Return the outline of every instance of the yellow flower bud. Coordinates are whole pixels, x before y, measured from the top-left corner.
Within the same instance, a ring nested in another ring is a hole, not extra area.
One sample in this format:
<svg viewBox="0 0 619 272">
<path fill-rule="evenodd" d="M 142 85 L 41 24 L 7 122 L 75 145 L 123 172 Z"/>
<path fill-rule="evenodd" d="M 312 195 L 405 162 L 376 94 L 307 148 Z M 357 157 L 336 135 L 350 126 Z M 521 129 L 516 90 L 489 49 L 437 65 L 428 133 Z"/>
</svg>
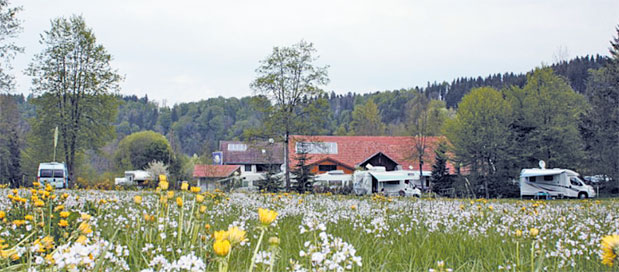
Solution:
<svg viewBox="0 0 619 272">
<path fill-rule="evenodd" d="M 276 218 L 277 216 L 277 212 L 271 210 L 259 208 L 258 211 L 259 218 L 260 222 L 264 225 L 268 225 L 272 223 Z"/>
<path fill-rule="evenodd" d="M 531 228 L 530 231 L 531 238 L 532 237 L 536 237 L 539 233 L 539 229 L 535 228 Z"/>
<path fill-rule="evenodd" d="M 181 197 L 177 197 L 176 200 L 176 204 L 180 207 L 184 206 L 183 205 L 183 199 Z"/>
<path fill-rule="evenodd" d="M 213 247 L 215 254 L 222 257 L 227 256 L 230 251 L 231 247 L 231 245 L 229 241 L 227 240 L 219 240 L 214 242 Z"/>
<path fill-rule="evenodd" d="M 141 205 L 142 201 L 142 196 L 138 195 L 134 196 L 134 201 L 137 205 Z"/>
<path fill-rule="evenodd" d="M 182 182 L 181 186 L 181 190 L 185 191 L 188 190 L 189 186 L 187 182 Z"/>
<path fill-rule="evenodd" d="M 196 202 L 201 203 L 204 201 L 204 196 L 199 194 L 197 195 L 196 196 Z M 194 188 L 193 186 L 192 188 Z"/>
</svg>

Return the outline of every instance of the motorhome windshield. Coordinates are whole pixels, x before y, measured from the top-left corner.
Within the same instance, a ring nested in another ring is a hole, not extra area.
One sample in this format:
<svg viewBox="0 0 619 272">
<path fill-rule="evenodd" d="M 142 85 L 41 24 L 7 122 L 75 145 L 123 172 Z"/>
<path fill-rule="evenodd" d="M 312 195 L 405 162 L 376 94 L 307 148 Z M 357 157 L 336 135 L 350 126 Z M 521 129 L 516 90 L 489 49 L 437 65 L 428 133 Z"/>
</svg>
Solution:
<svg viewBox="0 0 619 272">
<path fill-rule="evenodd" d="M 571 177 L 570 179 L 570 183 L 574 186 L 583 186 L 583 182 L 577 177 Z"/>
<path fill-rule="evenodd" d="M 64 176 L 64 171 L 62 170 L 53 170 L 53 177 L 56 178 L 63 178 Z"/>
<path fill-rule="evenodd" d="M 40 177 L 43 178 L 51 178 L 53 175 L 53 170 L 49 169 L 41 169 L 40 172 Z"/>
</svg>

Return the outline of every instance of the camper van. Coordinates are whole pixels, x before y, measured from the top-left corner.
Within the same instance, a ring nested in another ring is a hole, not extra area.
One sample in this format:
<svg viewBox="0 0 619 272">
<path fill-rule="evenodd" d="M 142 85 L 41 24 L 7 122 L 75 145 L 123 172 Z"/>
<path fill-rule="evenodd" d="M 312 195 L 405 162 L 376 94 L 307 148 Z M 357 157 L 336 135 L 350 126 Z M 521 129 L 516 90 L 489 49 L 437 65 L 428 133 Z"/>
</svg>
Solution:
<svg viewBox="0 0 619 272">
<path fill-rule="evenodd" d="M 368 171 L 356 171 L 353 175 L 353 192 L 358 195 L 368 195 L 374 193 L 378 193 L 390 196 L 413 196 L 420 197 L 422 192 L 415 186 L 415 173 L 411 171 L 395 170 L 397 171 L 385 171 L 385 167 L 368 167 Z"/>
<path fill-rule="evenodd" d="M 40 163 L 37 173 L 37 181 L 43 185 L 49 184 L 56 188 L 68 188 L 68 172 L 66 167 L 64 163 L 52 162 L 48 163 Z"/>
<path fill-rule="evenodd" d="M 565 169 L 542 169 L 522 169 L 520 176 L 520 191 L 521 197 L 540 197 L 563 198 L 578 198 L 582 199 L 595 197 L 596 194 L 592 186 L 586 184 L 579 178 L 579 174 L 571 170 Z"/>
<path fill-rule="evenodd" d="M 344 171 L 340 170 L 333 170 L 322 174 L 314 175 L 314 186 L 325 188 L 332 190 L 349 186 L 351 186 L 352 182 L 352 175 L 344 173 Z"/>
</svg>

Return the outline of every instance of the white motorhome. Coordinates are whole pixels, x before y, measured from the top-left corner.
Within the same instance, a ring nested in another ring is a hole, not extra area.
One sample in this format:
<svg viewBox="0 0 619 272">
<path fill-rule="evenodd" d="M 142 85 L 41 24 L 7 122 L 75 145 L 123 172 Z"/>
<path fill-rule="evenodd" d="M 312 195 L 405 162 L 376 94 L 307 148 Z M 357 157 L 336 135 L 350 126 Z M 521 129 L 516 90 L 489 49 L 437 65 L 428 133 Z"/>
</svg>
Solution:
<svg viewBox="0 0 619 272">
<path fill-rule="evenodd" d="M 586 184 L 579 178 L 579 174 L 571 170 L 565 169 L 552 169 L 537 168 L 533 169 L 522 169 L 520 176 L 520 191 L 521 197 L 552 197 L 561 198 L 565 197 L 570 198 L 579 198 L 581 199 L 595 197 L 596 194 L 592 186 Z"/>
<path fill-rule="evenodd" d="M 125 176 L 122 178 L 115 178 L 115 185 L 124 186 L 135 186 L 133 185 L 142 186 L 147 186 L 149 182 L 154 180 L 154 179 L 150 174 L 148 171 L 140 170 L 136 170 L 132 171 L 126 171 L 124 172 Z"/>
<path fill-rule="evenodd" d="M 43 185 L 49 184 L 56 188 L 68 188 L 68 172 L 66 167 L 64 163 L 52 162 L 47 163 L 40 163 L 38 168 L 37 175 L 37 181 Z"/>
<path fill-rule="evenodd" d="M 345 174 L 343 170 L 333 170 L 322 174 L 314 175 L 314 186 L 319 186 L 325 188 L 333 189 L 340 188 L 352 185 L 352 179 L 353 175 L 349 174 Z"/>
<path fill-rule="evenodd" d="M 405 171 L 401 170 L 391 171 L 385 171 L 385 167 L 372 167 L 370 166 L 368 171 L 356 171 L 353 175 L 353 192 L 358 195 L 368 195 L 374 193 L 379 193 L 391 196 L 421 196 L 421 191 L 417 188 L 416 188 L 414 179 L 415 175 L 414 171 Z"/>
</svg>

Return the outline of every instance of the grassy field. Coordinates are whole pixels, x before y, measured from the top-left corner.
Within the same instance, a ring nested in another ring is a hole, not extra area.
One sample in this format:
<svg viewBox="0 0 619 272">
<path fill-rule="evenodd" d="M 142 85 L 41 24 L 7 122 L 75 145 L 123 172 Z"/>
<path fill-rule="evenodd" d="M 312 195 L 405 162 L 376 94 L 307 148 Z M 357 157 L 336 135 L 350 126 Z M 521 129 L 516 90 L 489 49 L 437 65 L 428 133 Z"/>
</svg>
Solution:
<svg viewBox="0 0 619 272">
<path fill-rule="evenodd" d="M 254 255 L 254 271 L 499 271 L 616 271 L 619 266 L 607 266 L 602 263 L 600 244 L 602 237 L 619 232 L 619 201 L 611 199 L 597 200 L 522 201 L 518 200 L 422 199 L 324 195 L 217 193 L 160 190 L 144 191 L 46 190 L 42 187 L 14 190 L 0 189 L 0 271 L 218 271 L 248 271 Z M 277 215 L 265 213 L 259 218 L 258 208 L 276 211 Z"/>
</svg>

